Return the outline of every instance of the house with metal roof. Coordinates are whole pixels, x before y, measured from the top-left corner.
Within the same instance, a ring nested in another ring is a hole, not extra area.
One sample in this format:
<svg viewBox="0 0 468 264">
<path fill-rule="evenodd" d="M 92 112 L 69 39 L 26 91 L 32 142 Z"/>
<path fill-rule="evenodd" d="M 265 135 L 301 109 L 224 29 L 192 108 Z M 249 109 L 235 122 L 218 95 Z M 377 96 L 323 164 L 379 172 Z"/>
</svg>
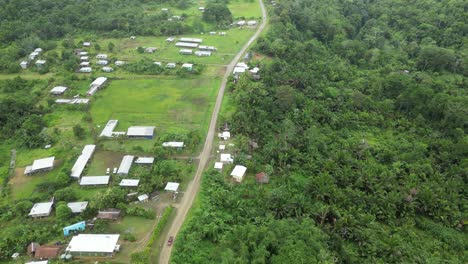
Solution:
<svg viewBox="0 0 468 264">
<path fill-rule="evenodd" d="M 190 49 L 181 49 L 179 52 L 180 54 L 185 55 L 189 55 L 193 54 L 193 51 Z"/>
<path fill-rule="evenodd" d="M 63 228 L 63 232 L 64 236 L 67 236 L 73 233 L 75 233 L 79 231 L 84 231 L 86 228 L 86 222 L 84 221 L 80 221 L 82 222 L 79 222 L 69 226 Z"/>
<path fill-rule="evenodd" d="M 179 39 L 181 40 L 179 41 L 184 42 L 200 43 L 204 42 L 203 41 L 203 40 L 199 38 L 188 38 L 184 37 Z"/>
<path fill-rule="evenodd" d="M 110 180 L 110 176 L 85 176 L 81 178 L 80 183 L 81 186 L 91 186 L 104 185 L 108 185 Z"/>
<path fill-rule="evenodd" d="M 70 211 L 75 214 L 82 213 L 85 209 L 86 211 L 87 205 L 88 207 L 88 202 L 86 201 L 82 201 L 84 202 L 73 202 L 67 203 L 67 206 L 72 210 Z"/>
<path fill-rule="evenodd" d="M 227 153 L 224 153 L 220 154 L 220 161 L 223 163 L 229 164 L 233 163 L 233 157 L 232 159 L 231 154 Z"/>
<path fill-rule="evenodd" d="M 185 48 L 196 48 L 200 45 L 196 43 L 184 42 L 183 42 L 180 41 L 175 44 L 176 47 Z"/>
<path fill-rule="evenodd" d="M 96 146 L 97 145 L 85 145 L 80 156 L 79 156 L 71 170 L 71 174 L 70 176 L 75 178 L 79 178 L 83 172 L 88 162 L 92 156 L 95 150 Z"/>
<path fill-rule="evenodd" d="M 238 165 L 237 164 L 233 170 L 230 175 L 238 182 L 241 182 L 243 179 L 245 175 L 245 173 L 247 169 L 245 166 Z"/>
<path fill-rule="evenodd" d="M 148 164 L 153 164 L 154 162 L 154 157 L 138 157 L 135 161 L 136 164 L 143 164 L 141 165 Z"/>
<path fill-rule="evenodd" d="M 168 182 L 164 190 L 168 191 L 177 192 L 180 184 L 175 182 Z"/>
<path fill-rule="evenodd" d="M 119 185 L 119 186 L 124 187 L 138 187 L 139 183 L 140 180 L 136 179 L 122 179 Z"/>
<path fill-rule="evenodd" d="M 90 87 L 87 93 L 88 96 L 90 96 L 94 94 L 98 89 L 102 88 L 107 81 L 107 78 L 105 77 L 97 77 L 90 85 Z"/>
<path fill-rule="evenodd" d="M 47 157 L 49 158 L 45 158 L 36 160 L 35 159 L 32 165 L 26 166 L 24 173 L 25 175 L 29 175 L 40 172 L 49 171 L 53 169 L 54 165 L 54 161 L 55 157 Z"/>
<path fill-rule="evenodd" d="M 51 202 L 38 203 L 34 204 L 28 215 L 29 216 L 35 218 L 48 217 L 51 213 L 54 202 L 55 201 L 51 201 Z"/>
<path fill-rule="evenodd" d="M 130 155 L 126 155 L 123 157 L 117 172 L 118 175 L 128 175 L 130 169 L 133 163 L 134 157 L 135 156 Z"/>
<path fill-rule="evenodd" d="M 102 137 L 112 137 L 113 135 L 113 131 L 117 125 L 118 124 L 118 120 L 109 120 L 107 123 L 99 136 Z"/>
<path fill-rule="evenodd" d="M 119 234 L 80 234 L 73 237 L 70 242 L 66 249 L 66 253 L 68 253 L 75 257 L 80 256 L 106 257 L 110 257 L 114 256 L 115 252 L 119 252 L 120 245 L 118 245 L 118 241 L 120 236 Z"/>
<path fill-rule="evenodd" d="M 132 126 L 128 128 L 127 132 L 127 136 L 130 138 L 153 139 L 154 135 L 154 131 L 155 127 L 153 126 Z"/>
<path fill-rule="evenodd" d="M 178 148 L 183 148 L 185 146 L 184 143 L 185 142 L 163 142 L 162 145 L 163 147 Z"/>
</svg>

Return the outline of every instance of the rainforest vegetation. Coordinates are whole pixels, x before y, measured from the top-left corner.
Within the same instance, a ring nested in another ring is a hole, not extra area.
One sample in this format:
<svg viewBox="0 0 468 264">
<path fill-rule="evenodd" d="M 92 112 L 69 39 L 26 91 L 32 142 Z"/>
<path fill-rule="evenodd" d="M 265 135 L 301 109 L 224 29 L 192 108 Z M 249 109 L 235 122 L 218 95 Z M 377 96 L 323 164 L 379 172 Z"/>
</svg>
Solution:
<svg viewBox="0 0 468 264">
<path fill-rule="evenodd" d="M 466 227 L 468 154 L 468 96 L 467 92 L 468 62 L 466 50 L 468 27 L 466 23 L 468 6 L 467 1 L 400 0 L 363 1 L 323 0 L 278 1 L 270 7 L 269 32 L 258 40 L 255 50 L 266 58 L 261 64 L 261 81 L 257 82 L 242 77 L 231 89 L 229 105 L 232 111 L 224 116 L 237 140 L 237 161 L 247 166 L 249 175 L 240 185 L 231 183 L 227 172 L 209 171 L 203 179 L 201 196 L 188 224 L 178 238 L 171 263 L 463 263 L 467 245 Z M 252 176 L 263 170 L 271 176 L 269 184 L 257 185 Z M 249 149 L 249 139 L 258 142 L 259 149 Z M 252 160 L 244 158 L 252 154 Z"/>
</svg>

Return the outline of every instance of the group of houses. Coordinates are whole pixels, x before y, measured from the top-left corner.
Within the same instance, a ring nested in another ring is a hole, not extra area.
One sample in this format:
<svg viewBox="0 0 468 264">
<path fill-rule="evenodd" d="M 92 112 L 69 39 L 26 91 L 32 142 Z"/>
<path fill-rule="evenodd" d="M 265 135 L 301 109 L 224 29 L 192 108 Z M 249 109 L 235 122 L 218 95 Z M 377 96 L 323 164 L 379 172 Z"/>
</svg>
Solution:
<svg viewBox="0 0 468 264">
<path fill-rule="evenodd" d="M 91 73 L 92 69 L 90 60 L 90 56 L 89 52 L 82 49 L 76 49 L 75 51 L 75 55 L 77 55 L 80 59 L 79 69 L 78 72 L 83 73 Z M 96 60 L 96 65 L 101 67 L 102 66 L 101 70 L 104 72 L 112 72 L 114 69 L 108 65 L 110 64 L 108 57 L 108 56 L 109 55 L 101 53 L 103 54 L 98 54 L 95 56 Z M 125 64 L 127 62 L 120 60 L 118 60 L 114 62 L 115 66 L 121 66 Z M 91 42 L 83 42 L 83 47 L 86 48 L 91 47 Z"/>
<path fill-rule="evenodd" d="M 87 92 L 87 96 L 91 96 L 92 95 L 100 89 L 103 88 L 107 81 L 107 77 L 98 77 L 91 83 Z M 60 104 L 88 104 L 91 100 L 87 98 L 80 98 L 80 94 L 76 94 L 72 99 L 68 99 L 60 98 L 55 100 L 55 103 Z M 52 88 L 50 92 L 51 94 L 57 96 L 62 95 L 66 94 L 65 93 L 68 89 L 68 87 L 64 86 L 57 86 L 53 88 Z"/>
<path fill-rule="evenodd" d="M 198 38 L 188 38 L 182 37 L 184 38 L 180 38 L 178 42 L 176 42 L 175 46 L 179 48 L 181 48 L 179 52 L 180 54 L 185 55 L 191 55 L 193 54 L 199 57 L 204 57 L 211 56 L 213 52 L 217 50 L 214 46 L 210 46 L 200 45 L 203 41 L 202 39 Z M 174 41 L 174 37 L 170 40 Z M 195 50 L 193 49 L 199 49 L 197 50 L 193 51 Z"/>
<path fill-rule="evenodd" d="M 260 68 L 256 67 L 255 67 L 251 69 L 250 68 L 247 64 L 243 62 L 238 62 L 240 63 L 237 63 L 233 70 L 233 74 L 235 79 L 239 78 L 240 76 L 241 75 L 247 72 L 252 78 L 256 80 L 260 79 L 260 75 L 259 74 Z"/>
<path fill-rule="evenodd" d="M 125 136 L 125 135 L 130 139 L 153 139 L 154 137 L 154 131 L 155 127 L 153 126 L 130 126 L 127 130 L 127 132 L 118 132 L 114 131 L 118 123 L 118 120 L 109 120 L 100 134 L 100 137 L 111 138 L 121 136 Z"/>
<path fill-rule="evenodd" d="M 219 161 L 215 162 L 214 167 L 214 168 L 218 170 L 222 170 L 224 165 L 227 164 L 232 164 L 234 163 L 234 159 L 230 153 L 226 153 L 226 145 L 225 143 L 229 141 L 231 137 L 231 133 L 226 130 L 218 134 L 218 136 L 222 141 L 223 139 L 223 144 L 220 144 L 218 150 L 219 148 L 218 153 L 220 153 L 220 157 Z M 235 166 L 230 175 L 231 175 L 236 182 L 242 182 L 243 179 L 248 168 L 242 165 L 235 165 Z M 230 145 L 233 146 L 232 142 Z"/>
<path fill-rule="evenodd" d="M 251 20 L 247 21 L 245 20 L 241 20 L 239 21 L 234 23 L 233 25 L 241 27 L 247 26 L 250 27 L 255 27 L 259 24 L 258 23 L 256 20 Z"/>
<path fill-rule="evenodd" d="M 45 65 L 46 64 L 46 60 L 42 59 L 38 59 L 44 50 L 41 48 L 36 48 L 35 50 L 30 53 L 27 59 L 23 60 L 20 63 L 20 67 L 23 69 L 27 69 L 31 62 L 35 60 L 34 64 L 38 67 L 41 67 Z"/>
</svg>

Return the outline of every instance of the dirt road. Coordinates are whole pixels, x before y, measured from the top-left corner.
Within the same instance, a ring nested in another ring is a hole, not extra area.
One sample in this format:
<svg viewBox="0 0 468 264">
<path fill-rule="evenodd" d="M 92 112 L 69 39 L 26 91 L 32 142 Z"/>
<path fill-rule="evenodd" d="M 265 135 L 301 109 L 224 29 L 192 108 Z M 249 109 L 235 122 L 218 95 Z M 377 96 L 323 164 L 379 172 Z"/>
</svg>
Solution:
<svg viewBox="0 0 468 264">
<path fill-rule="evenodd" d="M 212 114 L 210 125 L 202 152 L 199 157 L 200 161 L 195 175 L 193 179 L 189 184 L 183 197 L 179 204 L 175 205 L 177 209 L 175 218 L 170 227 L 167 237 L 164 238 L 164 242 L 168 240 L 169 236 L 173 236 L 176 237 L 199 190 L 201 176 L 210 157 L 213 142 L 216 131 L 217 118 L 220 110 L 228 78 L 237 63 L 249 47 L 257 38 L 266 26 L 267 14 L 262 0 L 258 0 L 261 7 L 263 19 L 256 32 L 243 47 L 228 66 L 224 75 Z M 169 247 L 164 243 L 159 256 L 159 264 L 168 264 L 171 255 L 172 247 Z"/>
</svg>

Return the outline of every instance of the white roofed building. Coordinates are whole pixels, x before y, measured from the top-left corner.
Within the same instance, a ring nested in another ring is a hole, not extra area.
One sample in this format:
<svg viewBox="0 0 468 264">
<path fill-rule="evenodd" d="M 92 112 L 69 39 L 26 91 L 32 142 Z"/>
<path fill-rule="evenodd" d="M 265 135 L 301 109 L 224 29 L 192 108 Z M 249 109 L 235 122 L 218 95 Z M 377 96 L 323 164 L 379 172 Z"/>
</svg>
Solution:
<svg viewBox="0 0 468 264">
<path fill-rule="evenodd" d="M 162 143 L 163 148 L 164 147 L 177 148 L 183 148 L 185 146 L 184 143 L 185 142 L 166 142 Z"/>
<path fill-rule="evenodd" d="M 28 66 L 28 61 L 21 61 L 20 66 L 22 69 L 26 69 Z"/>
<path fill-rule="evenodd" d="M 225 153 L 221 154 L 220 155 L 220 160 L 222 163 L 226 163 L 229 164 L 233 163 L 234 160 L 233 159 L 231 156 L 231 154 Z"/>
<path fill-rule="evenodd" d="M 98 59 L 107 59 L 108 58 L 107 54 L 99 54 L 95 57 Z"/>
<path fill-rule="evenodd" d="M 80 234 L 73 237 L 70 242 L 66 249 L 66 253 L 76 257 L 83 256 L 93 256 L 110 257 L 114 256 L 114 253 L 119 251 L 120 247 L 117 243 L 120 235 L 116 234 Z"/>
<path fill-rule="evenodd" d="M 92 156 L 95 150 L 96 146 L 97 145 L 86 145 L 83 149 L 81 155 L 79 156 L 71 170 L 71 174 L 70 176 L 75 178 L 79 178 L 83 172 L 89 160 Z"/>
<path fill-rule="evenodd" d="M 62 95 L 68 88 L 64 86 L 57 86 L 53 88 L 52 88 L 50 92 L 51 94 L 58 95 Z"/>
<path fill-rule="evenodd" d="M 177 47 L 186 48 L 196 48 L 200 45 L 198 43 L 184 42 L 178 42 L 174 45 Z"/>
<path fill-rule="evenodd" d="M 92 95 L 106 83 L 107 79 L 106 77 L 97 77 L 90 85 L 90 87 L 87 93 L 88 96 L 90 96 Z"/>
<path fill-rule="evenodd" d="M 195 55 L 200 57 L 204 57 L 211 56 L 212 54 L 212 52 L 210 51 L 203 51 L 199 50 L 201 51 L 195 51 Z"/>
<path fill-rule="evenodd" d="M 150 197 L 146 194 L 142 194 L 141 196 L 140 194 L 137 198 L 140 202 L 147 201 L 149 198 Z"/>
<path fill-rule="evenodd" d="M 247 21 L 247 25 L 250 26 L 256 26 L 257 25 L 257 21 L 253 20 L 249 20 L 251 21 Z"/>
<path fill-rule="evenodd" d="M 102 69 L 103 72 L 112 72 L 113 70 L 113 68 L 108 66 L 104 66 Z"/>
<path fill-rule="evenodd" d="M 218 134 L 218 138 L 219 137 L 223 139 L 226 140 L 230 139 L 231 136 L 229 131 L 225 131 L 223 132 Z"/>
<path fill-rule="evenodd" d="M 176 67 L 176 63 L 167 63 L 166 66 L 166 68 L 172 69 Z"/>
<path fill-rule="evenodd" d="M 153 139 L 154 135 L 154 131 L 155 127 L 153 126 L 132 126 L 128 128 L 127 132 L 127 136 L 130 138 L 136 138 L 149 139 Z"/>
<path fill-rule="evenodd" d="M 81 178 L 80 183 L 81 186 L 92 186 L 103 185 L 107 185 L 109 184 L 110 176 L 85 176 Z"/>
<path fill-rule="evenodd" d="M 238 165 L 237 164 L 233 170 L 230 175 L 238 182 L 241 182 L 243 180 L 245 173 L 247 169 L 245 166 Z"/>
<path fill-rule="evenodd" d="M 91 42 L 83 42 L 83 46 L 86 47 L 90 47 L 91 46 Z"/>
<path fill-rule="evenodd" d="M 164 190 L 168 191 L 177 192 L 179 187 L 179 183 L 173 182 L 168 182 Z"/>
<path fill-rule="evenodd" d="M 179 39 L 181 40 L 179 41 L 184 42 L 200 43 L 202 43 L 203 40 L 199 38 L 186 38 L 184 37 Z"/>
<path fill-rule="evenodd" d="M 124 187 L 138 187 L 139 183 L 140 180 L 136 179 L 122 179 L 120 183 L 119 182 L 119 186 Z"/>
<path fill-rule="evenodd" d="M 133 163 L 134 157 L 135 156 L 129 155 L 125 155 L 122 159 L 122 160 L 118 169 L 117 175 L 128 175 L 130 169 Z"/>
<path fill-rule="evenodd" d="M 90 66 L 90 62 L 86 61 L 82 61 L 84 62 L 80 62 L 80 66 L 83 67 L 89 67 Z"/>
<path fill-rule="evenodd" d="M 223 163 L 221 162 L 215 162 L 214 166 L 214 170 L 215 169 L 221 170 L 223 167 Z"/>
<path fill-rule="evenodd" d="M 135 162 L 137 164 L 153 164 L 154 162 L 154 157 L 138 157 Z"/>
<path fill-rule="evenodd" d="M 179 52 L 180 54 L 185 55 L 189 55 L 193 54 L 193 51 L 190 49 L 181 49 Z"/>
<path fill-rule="evenodd" d="M 192 71 L 193 69 L 193 64 L 189 63 L 185 63 L 181 66 L 184 70 L 185 69 L 189 71 Z"/>
<path fill-rule="evenodd" d="M 108 63 L 108 61 L 106 60 L 99 60 L 95 63 L 98 65 L 102 65 L 101 66 L 109 64 Z"/>
<path fill-rule="evenodd" d="M 34 217 L 32 218 L 48 217 L 51 213 L 54 202 L 52 201 L 50 202 L 38 203 L 34 204 L 28 215 L 29 216 Z"/>
<path fill-rule="evenodd" d="M 79 72 L 82 73 L 90 73 L 92 72 L 92 68 L 90 67 L 83 67 L 79 69 Z"/>
<path fill-rule="evenodd" d="M 71 209 L 72 213 L 79 214 L 77 213 L 82 213 L 87 207 L 88 206 L 88 202 L 86 201 L 82 202 L 75 202 L 67 203 L 67 206 Z"/>
<path fill-rule="evenodd" d="M 39 159 L 34 161 L 32 165 L 26 166 L 24 173 L 26 175 L 32 175 L 30 174 L 41 172 L 53 170 L 55 157 L 49 157 L 47 158 Z"/>
<path fill-rule="evenodd" d="M 100 135 L 100 137 L 113 137 L 113 132 L 118 123 L 118 120 L 109 120 L 102 131 Z"/>
</svg>

